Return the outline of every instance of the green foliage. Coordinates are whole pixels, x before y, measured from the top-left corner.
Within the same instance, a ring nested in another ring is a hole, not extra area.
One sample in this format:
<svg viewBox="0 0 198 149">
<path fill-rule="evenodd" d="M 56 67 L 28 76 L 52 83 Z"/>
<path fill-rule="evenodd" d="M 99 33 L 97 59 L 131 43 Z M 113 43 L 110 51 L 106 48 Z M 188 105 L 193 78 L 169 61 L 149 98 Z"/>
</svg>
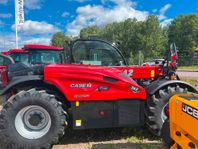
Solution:
<svg viewBox="0 0 198 149">
<path fill-rule="evenodd" d="M 198 88 L 198 79 L 196 78 L 181 78 L 181 80 L 189 83 L 193 85 Z"/>
<path fill-rule="evenodd" d="M 51 45 L 60 47 L 64 48 L 65 52 L 65 55 L 68 55 L 69 46 L 69 42 L 73 40 L 75 37 L 67 36 L 62 32 L 59 32 L 55 33 L 52 37 L 51 41 Z"/>
<path fill-rule="evenodd" d="M 140 50 L 140 53 L 139 52 L 134 55 L 132 54 L 134 53 L 130 52 L 129 60 L 128 61 L 129 65 L 139 65 L 139 57 L 140 59 L 140 66 L 144 61 L 144 56 L 142 52 Z M 140 54 L 140 56 L 138 55 Z"/>
<path fill-rule="evenodd" d="M 163 57 L 162 56 L 166 48 L 168 39 L 167 38 L 166 33 L 162 27 L 160 26 L 160 22 L 156 16 L 149 16 L 147 20 L 143 22 L 138 21 L 135 19 L 128 19 L 122 22 L 116 23 L 118 22 L 110 23 L 112 24 L 108 24 L 103 28 L 98 28 L 97 26 L 93 26 L 85 28 L 81 30 L 81 36 L 95 35 L 104 39 L 114 42 L 119 43 L 120 47 L 119 47 L 127 60 L 128 60 L 130 64 L 138 64 L 138 51 L 141 50 L 143 55 L 140 57 L 147 59 Z M 134 57 L 131 56 L 133 55 Z"/>
<path fill-rule="evenodd" d="M 80 37 L 85 37 L 94 36 L 98 36 L 99 35 L 101 30 L 100 29 L 98 26 L 94 25 L 95 26 L 92 26 L 85 28 L 80 31 Z"/>
<path fill-rule="evenodd" d="M 182 65 L 191 65 L 191 61 L 189 64 L 189 59 L 192 59 L 193 52 L 193 48 L 194 49 L 198 47 L 198 15 L 194 14 L 191 14 L 187 15 L 180 15 L 173 20 L 169 28 L 169 36 L 168 34 L 169 39 L 169 43 L 174 42 L 175 42 L 179 49 L 179 64 Z M 196 61 L 194 62 L 198 64 L 198 61 Z"/>
<path fill-rule="evenodd" d="M 166 49 L 167 42 L 168 40 L 162 27 L 161 26 L 159 21 L 157 17 L 152 15 L 150 16 L 149 16 L 147 20 L 143 23 L 142 28 L 142 33 L 140 39 L 140 48 L 143 52 L 144 57 L 145 55 L 146 60 L 153 58 L 158 58 L 162 57 L 163 54 Z"/>
<path fill-rule="evenodd" d="M 52 37 L 51 41 L 51 45 L 56 46 L 62 47 L 62 49 L 65 45 L 65 34 L 62 32 L 59 32 L 55 33 Z"/>
<path fill-rule="evenodd" d="M 129 59 L 128 61 L 129 65 L 134 65 L 135 64 L 134 57 L 132 52 L 130 52 Z"/>
<path fill-rule="evenodd" d="M 198 65 L 194 65 L 196 66 L 181 66 L 177 69 L 182 70 L 198 70 Z"/>
<path fill-rule="evenodd" d="M 138 51 L 141 50 L 141 58 L 142 62 L 141 63 L 155 59 L 163 58 L 165 53 L 169 48 L 170 43 L 175 42 L 179 50 L 179 65 L 198 65 L 198 60 L 192 59 L 193 49 L 198 47 L 198 14 L 191 14 L 189 15 L 180 15 L 173 20 L 170 26 L 162 27 L 157 16 L 151 15 L 144 21 L 138 21 L 135 19 L 128 19 L 122 22 L 115 22 L 107 25 L 103 27 L 99 27 L 95 25 L 84 28 L 80 31 L 80 37 L 96 36 L 114 42 L 119 43 L 119 48 L 129 63 L 130 64 L 138 64 Z M 67 36 L 63 33 L 59 32 L 54 35 L 51 41 L 52 45 L 63 47 L 66 49 L 68 49 L 67 45 L 65 41 L 69 41 L 74 38 Z"/>
</svg>

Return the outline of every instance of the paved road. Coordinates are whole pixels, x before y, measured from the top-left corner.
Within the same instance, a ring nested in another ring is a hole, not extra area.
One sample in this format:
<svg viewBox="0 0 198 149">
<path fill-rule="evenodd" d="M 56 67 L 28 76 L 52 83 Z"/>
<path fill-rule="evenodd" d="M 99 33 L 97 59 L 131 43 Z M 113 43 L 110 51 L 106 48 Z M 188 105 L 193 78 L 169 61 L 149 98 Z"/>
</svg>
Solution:
<svg viewBox="0 0 198 149">
<path fill-rule="evenodd" d="M 177 74 L 180 76 L 178 77 L 191 78 L 197 78 L 198 80 L 198 71 L 197 70 L 195 71 L 179 70 L 178 69 Z"/>
</svg>

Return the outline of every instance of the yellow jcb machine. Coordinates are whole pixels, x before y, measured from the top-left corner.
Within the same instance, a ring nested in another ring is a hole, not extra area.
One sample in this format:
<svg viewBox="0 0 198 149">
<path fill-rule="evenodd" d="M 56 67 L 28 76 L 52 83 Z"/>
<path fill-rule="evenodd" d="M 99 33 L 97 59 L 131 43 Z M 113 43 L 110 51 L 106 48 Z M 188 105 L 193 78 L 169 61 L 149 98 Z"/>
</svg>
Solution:
<svg viewBox="0 0 198 149">
<path fill-rule="evenodd" d="M 163 136 L 165 143 L 167 143 L 170 148 L 171 149 L 198 149 L 198 96 L 197 96 L 190 94 L 182 94 L 178 95 L 175 95 L 170 99 L 169 104 L 166 111 L 168 111 L 169 119 L 167 119 L 163 126 Z"/>
</svg>

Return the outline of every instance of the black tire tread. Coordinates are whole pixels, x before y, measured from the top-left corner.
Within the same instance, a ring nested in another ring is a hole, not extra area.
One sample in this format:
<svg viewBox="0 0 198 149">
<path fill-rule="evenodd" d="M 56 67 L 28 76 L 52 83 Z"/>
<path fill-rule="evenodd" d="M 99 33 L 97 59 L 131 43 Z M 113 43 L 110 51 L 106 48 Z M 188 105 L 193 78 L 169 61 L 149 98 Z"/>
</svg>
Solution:
<svg viewBox="0 0 198 149">
<path fill-rule="evenodd" d="M 52 95 L 47 93 L 45 90 L 39 91 L 38 91 L 34 88 L 27 91 L 21 91 L 18 93 L 12 96 L 4 103 L 3 108 L 0 114 L 0 136 L 2 144 L 5 144 L 5 146 L 3 146 L 3 149 L 12 149 L 10 148 L 18 149 L 16 148 L 24 149 L 29 148 L 33 149 L 34 147 L 32 145 L 22 146 L 17 142 L 13 139 L 11 139 L 12 137 L 12 132 L 9 132 L 9 128 L 7 124 L 7 113 L 13 109 L 13 106 L 15 106 L 19 103 L 23 101 L 20 101 L 28 98 L 22 98 L 25 97 L 37 97 L 42 100 L 48 100 L 48 101 L 56 110 L 58 114 L 57 116 L 59 116 L 61 120 L 61 123 L 56 134 L 53 134 L 53 137 L 52 137 L 39 147 L 41 149 L 47 149 L 51 148 L 51 145 L 58 143 L 59 139 L 59 138 L 63 136 L 65 131 L 65 124 L 66 116 L 67 112 L 63 110 L 63 109 L 60 103 L 56 100 L 55 96 Z M 39 146 L 35 147 L 35 148 L 39 148 L 37 147 Z"/>
<path fill-rule="evenodd" d="M 154 95 L 150 95 L 148 99 L 147 100 L 147 104 L 145 112 L 146 120 L 146 124 L 148 128 L 151 132 L 152 133 L 157 136 L 161 136 L 162 123 L 161 116 L 161 111 L 164 105 L 169 101 L 170 97 L 178 93 L 187 93 L 187 89 L 181 87 L 177 85 L 175 86 L 168 86 L 165 88 L 158 90 Z"/>
</svg>

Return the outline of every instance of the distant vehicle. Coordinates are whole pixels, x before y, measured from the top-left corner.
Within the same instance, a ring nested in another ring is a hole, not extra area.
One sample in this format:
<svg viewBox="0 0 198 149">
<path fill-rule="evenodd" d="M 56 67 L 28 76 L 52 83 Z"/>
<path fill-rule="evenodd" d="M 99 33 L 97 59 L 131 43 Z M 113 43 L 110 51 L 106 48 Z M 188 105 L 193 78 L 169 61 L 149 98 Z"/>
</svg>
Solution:
<svg viewBox="0 0 198 149">
<path fill-rule="evenodd" d="M 46 64 L 63 63 L 65 62 L 64 55 L 64 49 L 59 47 L 46 45 L 34 44 L 27 44 L 21 49 L 11 49 L 8 51 L 1 52 L 1 54 L 8 55 L 12 57 L 15 62 L 26 62 L 32 64 Z M 0 59 L 0 62 L 3 64 L 1 61 Z"/>
<path fill-rule="evenodd" d="M 28 62 L 29 56 L 29 55 L 27 50 L 19 49 L 10 49 L 9 51 L 5 51 L 1 52 L 1 54 L 8 55 L 12 57 L 15 62 Z M 4 59 L 0 60 L 0 64 L 2 65 L 2 60 Z"/>
<path fill-rule="evenodd" d="M 65 62 L 64 53 L 64 48 L 62 48 L 54 46 L 47 45 L 33 44 L 28 44 L 24 45 L 23 49 L 29 52 L 29 62 L 32 64 L 53 64 L 57 63 L 60 64 Z"/>
<path fill-rule="evenodd" d="M 159 65 L 163 65 L 163 64 L 165 60 L 166 59 L 156 59 L 149 61 L 142 64 L 142 66 L 148 66 Z"/>
</svg>

